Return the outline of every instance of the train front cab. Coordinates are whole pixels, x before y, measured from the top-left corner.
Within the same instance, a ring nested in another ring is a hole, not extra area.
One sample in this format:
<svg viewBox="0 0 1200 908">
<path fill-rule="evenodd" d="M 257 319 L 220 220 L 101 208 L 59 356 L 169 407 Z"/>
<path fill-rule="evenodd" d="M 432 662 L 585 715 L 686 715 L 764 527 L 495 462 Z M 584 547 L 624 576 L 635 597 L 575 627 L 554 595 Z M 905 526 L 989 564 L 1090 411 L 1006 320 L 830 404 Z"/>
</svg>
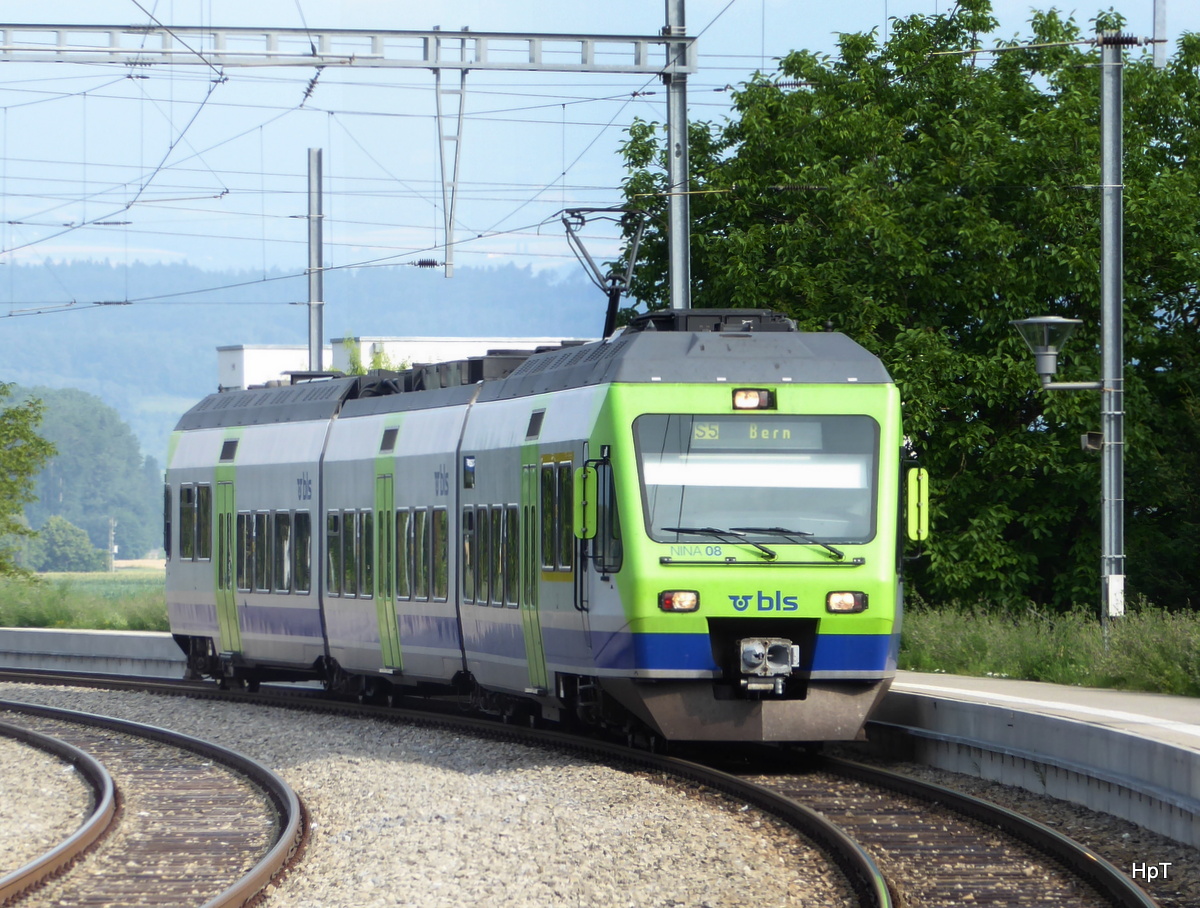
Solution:
<svg viewBox="0 0 1200 908">
<path fill-rule="evenodd" d="M 613 386 L 591 450 L 603 453 L 578 477 L 576 498 L 582 502 L 576 528 L 585 539 L 589 620 L 602 690 L 668 739 L 786 741 L 853 740 L 895 675 L 902 607 L 899 533 L 901 432 L 898 394 L 892 383 L 874 385 L 772 386 L 759 389 L 763 405 L 735 410 L 736 389 L 707 384 L 656 387 L 651 404 L 632 387 Z M 612 573 L 598 556 L 606 543 L 604 474 L 612 476 L 620 516 L 624 569 Z M 920 490 L 911 496 L 914 509 L 922 502 Z"/>
</svg>

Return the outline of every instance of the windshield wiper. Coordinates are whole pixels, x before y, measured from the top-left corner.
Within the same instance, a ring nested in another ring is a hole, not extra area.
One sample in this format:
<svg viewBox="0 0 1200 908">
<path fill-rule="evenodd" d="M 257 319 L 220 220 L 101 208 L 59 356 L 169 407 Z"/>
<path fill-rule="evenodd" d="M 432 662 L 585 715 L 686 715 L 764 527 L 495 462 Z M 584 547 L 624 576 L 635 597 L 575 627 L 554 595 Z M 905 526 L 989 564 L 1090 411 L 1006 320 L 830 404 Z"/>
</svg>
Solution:
<svg viewBox="0 0 1200 908">
<path fill-rule="evenodd" d="M 739 541 L 753 546 L 763 552 L 768 559 L 774 560 L 777 556 L 776 552 L 764 545 L 745 538 L 745 533 L 733 529 L 725 530 L 713 527 L 662 527 L 659 531 L 713 536 L 719 538 L 733 538 Z"/>
<path fill-rule="evenodd" d="M 740 533 L 767 533 L 787 537 L 794 537 L 804 544 L 815 544 L 821 546 L 839 559 L 846 557 L 844 552 L 831 545 L 816 538 L 813 533 L 779 527 L 741 527 L 731 529 Z"/>
</svg>

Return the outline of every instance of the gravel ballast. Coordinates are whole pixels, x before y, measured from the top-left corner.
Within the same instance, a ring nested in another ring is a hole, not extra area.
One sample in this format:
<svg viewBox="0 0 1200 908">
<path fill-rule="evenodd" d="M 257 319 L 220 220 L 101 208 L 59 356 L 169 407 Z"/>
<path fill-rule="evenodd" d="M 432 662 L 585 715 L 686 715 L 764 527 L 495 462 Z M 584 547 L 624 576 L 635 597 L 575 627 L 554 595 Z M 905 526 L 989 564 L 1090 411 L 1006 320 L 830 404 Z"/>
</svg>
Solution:
<svg viewBox="0 0 1200 908">
<path fill-rule="evenodd" d="M 264 905 L 294 908 L 372 908 L 376 906 L 581 906 L 782 906 L 834 908 L 849 904 L 845 882 L 814 847 L 793 830 L 737 802 L 558 753 L 413 726 L 212 701 L 199 701 L 134 693 L 0 683 L 0 698 L 94 712 L 178 730 L 237 750 L 279 772 L 304 800 L 311 820 L 311 839 L 301 862 L 270 890 Z M 0 814 L 8 823 L 24 815 L 25 803 L 9 798 L 12 761 L 0 750 Z M 67 825 L 63 837 L 77 826 L 82 806 Z"/>
<path fill-rule="evenodd" d="M 33 746 L 0 736 L 0 877 L 4 877 L 50 850 L 76 831 L 86 818 L 90 797 L 86 783 L 70 764 Z"/>
</svg>

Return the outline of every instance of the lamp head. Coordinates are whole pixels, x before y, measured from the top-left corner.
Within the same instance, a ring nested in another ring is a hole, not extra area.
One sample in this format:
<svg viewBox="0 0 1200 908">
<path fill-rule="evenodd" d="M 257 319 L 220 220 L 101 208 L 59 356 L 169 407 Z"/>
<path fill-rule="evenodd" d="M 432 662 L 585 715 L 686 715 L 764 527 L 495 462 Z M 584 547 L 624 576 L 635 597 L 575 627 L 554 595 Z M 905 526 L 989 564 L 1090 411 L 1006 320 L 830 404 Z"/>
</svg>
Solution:
<svg viewBox="0 0 1200 908">
<path fill-rule="evenodd" d="M 1037 373 L 1044 378 L 1054 375 L 1057 370 L 1057 358 L 1064 344 L 1082 320 L 1055 316 L 1044 316 L 1010 321 L 1035 355 Z"/>
</svg>

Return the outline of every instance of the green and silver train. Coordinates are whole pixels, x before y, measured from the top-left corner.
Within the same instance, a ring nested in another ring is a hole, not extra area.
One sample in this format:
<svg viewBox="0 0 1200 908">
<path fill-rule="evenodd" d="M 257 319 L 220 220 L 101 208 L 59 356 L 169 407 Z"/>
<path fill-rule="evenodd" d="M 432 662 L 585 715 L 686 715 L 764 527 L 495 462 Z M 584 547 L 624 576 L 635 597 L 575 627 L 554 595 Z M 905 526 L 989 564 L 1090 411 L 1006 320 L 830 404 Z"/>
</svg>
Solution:
<svg viewBox="0 0 1200 908">
<path fill-rule="evenodd" d="M 320 680 L 330 689 L 375 698 L 469 692 L 483 709 L 566 723 L 582 722 L 677 740 L 809 742 L 854 739 L 895 674 L 903 598 L 902 539 L 927 533 L 926 474 L 904 461 L 899 394 L 881 362 L 844 335 L 799 333 L 788 319 L 767 310 L 689 310 L 644 315 L 611 339 L 520 354 L 502 352 L 383 375 L 322 378 L 281 387 L 211 394 L 183 416 L 172 439 L 166 487 L 167 591 L 171 628 L 195 675 L 254 686 L 272 680 Z"/>
</svg>

